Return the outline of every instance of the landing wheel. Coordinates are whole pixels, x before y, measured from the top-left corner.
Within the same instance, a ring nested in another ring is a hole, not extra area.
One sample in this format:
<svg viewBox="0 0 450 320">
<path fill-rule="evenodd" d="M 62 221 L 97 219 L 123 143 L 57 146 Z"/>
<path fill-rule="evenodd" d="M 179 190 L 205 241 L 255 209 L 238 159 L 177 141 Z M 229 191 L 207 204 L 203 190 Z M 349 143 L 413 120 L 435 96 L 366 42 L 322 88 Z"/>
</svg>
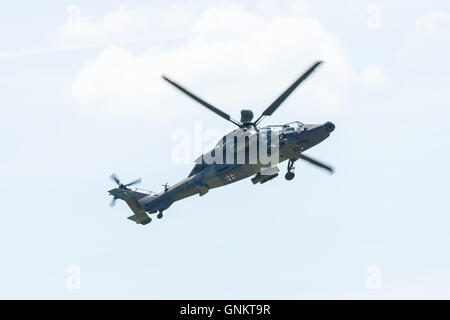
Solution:
<svg viewBox="0 0 450 320">
<path fill-rule="evenodd" d="M 295 175 L 292 171 L 295 169 L 293 165 L 294 165 L 294 161 L 293 161 L 290 159 L 289 158 L 287 169 L 288 171 L 285 176 L 285 179 L 289 181 L 293 179 L 295 176 Z"/>
<path fill-rule="evenodd" d="M 285 179 L 289 181 L 293 179 L 295 176 L 296 175 L 292 172 L 287 172 L 285 176 Z"/>
<path fill-rule="evenodd" d="M 158 212 L 157 218 L 159 219 L 163 218 L 163 215 L 161 211 L 159 214 Z"/>
</svg>

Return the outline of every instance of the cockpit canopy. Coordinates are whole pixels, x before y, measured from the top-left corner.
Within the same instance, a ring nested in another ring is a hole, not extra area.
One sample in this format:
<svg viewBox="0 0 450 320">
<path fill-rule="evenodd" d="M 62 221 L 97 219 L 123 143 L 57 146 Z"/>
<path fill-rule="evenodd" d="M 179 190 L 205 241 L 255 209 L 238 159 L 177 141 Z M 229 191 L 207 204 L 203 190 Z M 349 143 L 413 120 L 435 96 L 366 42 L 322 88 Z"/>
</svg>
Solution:
<svg viewBox="0 0 450 320">
<path fill-rule="evenodd" d="M 289 133 L 297 131 L 302 130 L 304 124 L 298 121 L 294 121 L 283 125 L 275 125 L 267 126 L 260 129 L 275 131 L 282 131 L 282 133 Z"/>
<path fill-rule="evenodd" d="M 304 127 L 303 123 L 296 121 L 283 125 L 283 133 L 288 133 L 296 131 L 302 130 L 303 125 Z"/>
<path fill-rule="evenodd" d="M 304 124 L 298 121 L 294 121 L 283 125 L 270 125 L 265 127 L 259 128 L 259 131 L 282 131 L 282 133 L 288 133 L 296 131 L 301 130 Z M 248 135 L 250 132 L 247 130 L 239 129 L 235 129 L 219 140 L 217 144 L 216 143 L 216 148 L 225 144 L 228 144 L 229 142 L 233 142 L 235 137 L 239 138 L 242 136 Z M 252 132 L 256 133 L 257 131 L 253 130 Z"/>
</svg>

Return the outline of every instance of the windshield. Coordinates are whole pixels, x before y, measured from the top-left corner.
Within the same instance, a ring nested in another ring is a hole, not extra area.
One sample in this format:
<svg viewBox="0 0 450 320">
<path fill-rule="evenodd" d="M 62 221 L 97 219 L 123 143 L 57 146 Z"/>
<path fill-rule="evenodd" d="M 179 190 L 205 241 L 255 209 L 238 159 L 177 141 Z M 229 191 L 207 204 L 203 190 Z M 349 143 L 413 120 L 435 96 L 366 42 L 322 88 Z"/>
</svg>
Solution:
<svg viewBox="0 0 450 320">
<path fill-rule="evenodd" d="M 283 125 L 283 133 L 287 133 L 301 130 L 303 126 L 304 125 L 300 122 L 296 121 L 294 122 L 293 122 Z"/>
</svg>

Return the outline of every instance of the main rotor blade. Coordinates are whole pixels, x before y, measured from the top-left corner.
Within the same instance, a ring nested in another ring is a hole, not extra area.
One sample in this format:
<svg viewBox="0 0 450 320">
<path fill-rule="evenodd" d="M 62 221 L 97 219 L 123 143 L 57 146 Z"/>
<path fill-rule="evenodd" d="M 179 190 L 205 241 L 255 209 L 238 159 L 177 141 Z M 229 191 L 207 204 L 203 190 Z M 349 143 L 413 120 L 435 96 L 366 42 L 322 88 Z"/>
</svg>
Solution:
<svg viewBox="0 0 450 320">
<path fill-rule="evenodd" d="M 287 89 L 265 110 L 259 118 L 255 121 L 255 125 L 257 125 L 260 120 L 265 116 L 269 116 L 273 114 L 277 109 L 302 82 L 309 77 L 309 75 L 324 61 L 318 61 L 313 65 L 300 77 Z"/>
<path fill-rule="evenodd" d="M 139 178 L 125 185 L 126 187 L 131 186 L 135 184 L 137 184 L 141 182 L 142 181 L 141 178 Z"/>
<path fill-rule="evenodd" d="M 183 87 L 166 77 L 166 76 L 162 75 L 162 78 L 175 87 L 193 99 L 218 115 L 227 120 L 233 123 L 238 126 L 239 126 L 243 125 L 241 123 L 231 118 L 228 114 L 213 106 L 207 102 L 198 97 Z"/>
<path fill-rule="evenodd" d="M 303 154 L 301 154 L 300 153 L 299 158 L 308 162 L 319 167 L 329 171 L 331 174 L 334 173 L 334 169 L 331 167 L 318 161 L 307 156 Z"/>
<path fill-rule="evenodd" d="M 110 177 L 111 179 L 115 181 L 118 185 L 120 185 L 120 181 L 114 172 Z"/>
</svg>

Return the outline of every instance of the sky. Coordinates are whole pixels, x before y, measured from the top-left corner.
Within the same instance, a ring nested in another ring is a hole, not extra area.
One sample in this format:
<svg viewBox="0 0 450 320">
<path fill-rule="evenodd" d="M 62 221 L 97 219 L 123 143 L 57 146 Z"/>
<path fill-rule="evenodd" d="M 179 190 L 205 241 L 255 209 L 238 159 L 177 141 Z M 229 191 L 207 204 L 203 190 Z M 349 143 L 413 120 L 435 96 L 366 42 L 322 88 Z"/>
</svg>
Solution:
<svg viewBox="0 0 450 320">
<path fill-rule="evenodd" d="M 448 89 L 450 69 L 450 4 L 446 1 L 403 0 L 389 1 L 171 1 L 46 1 L 3 2 L 0 6 L 0 136 L 1 154 L 0 299 L 387 299 L 450 298 L 450 205 L 448 199 L 450 148 L 448 128 L 450 95 Z M 158 192 L 166 182 L 172 185 L 189 175 L 195 158 L 217 138 L 211 132 L 228 132 L 233 126 L 167 85 L 160 77 L 164 73 L 238 119 L 241 108 L 251 108 L 257 116 L 293 81 L 316 60 L 325 61 L 264 124 L 282 124 L 296 120 L 305 123 L 334 122 L 337 128 L 327 140 L 304 153 L 333 165 L 337 172 L 332 176 L 308 164 L 297 162 L 294 181 L 285 181 L 286 163 L 280 164 L 281 176 L 263 185 L 253 185 L 249 179 L 174 203 L 162 218 L 142 227 L 126 219 L 131 213 L 125 203 L 119 201 L 112 209 L 107 191 L 115 186 L 109 177 L 114 171 L 125 182 L 142 177 L 141 187 Z M 182 131 L 193 146 L 187 161 L 175 161 L 174 152 Z"/>
</svg>

